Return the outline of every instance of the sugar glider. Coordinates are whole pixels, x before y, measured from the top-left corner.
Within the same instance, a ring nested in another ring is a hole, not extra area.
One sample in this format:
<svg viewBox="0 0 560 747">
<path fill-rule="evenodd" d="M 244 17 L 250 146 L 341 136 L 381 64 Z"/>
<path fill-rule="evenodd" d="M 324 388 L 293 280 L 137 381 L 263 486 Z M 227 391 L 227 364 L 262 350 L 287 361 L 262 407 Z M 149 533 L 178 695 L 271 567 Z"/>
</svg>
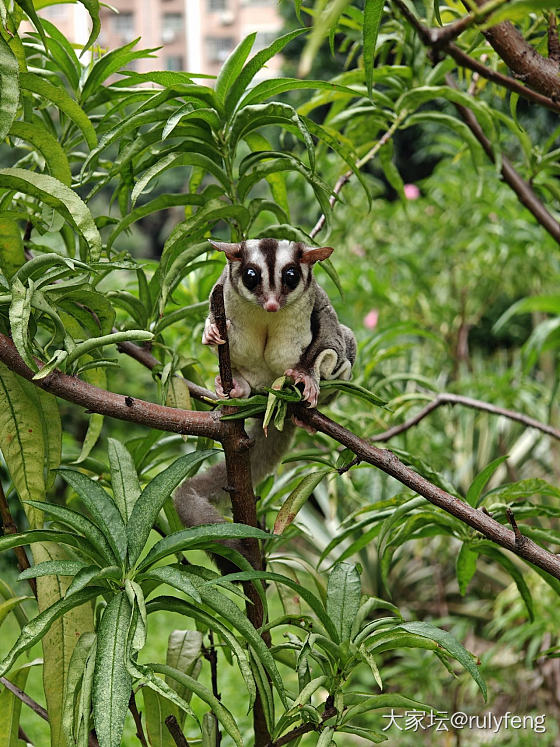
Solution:
<svg viewBox="0 0 560 747">
<path fill-rule="evenodd" d="M 334 250 L 330 247 L 311 247 L 299 242 L 270 238 L 248 240 L 238 243 L 210 242 L 214 248 L 225 253 L 228 262 L 216 284 L 222 284 L 234 385 L 230 397 L 243 398 L 262 391 L 282 375 L 290 377 L 302 390 L 303 399 L 309 407 L 317 406 L 320 379 L 349 379 L 356 354 L 356 342 L 353 332 L 340 322 L 328 296 L 313 277 L 313 264 L 329 257 Z M 176 491 L 174 498 L 176 508 L 183 523 L 187 526 L 223 522 L 224 518 L 214 505 L 227 500 L 225 466 L 223 462 L 183 483 Z M 250 433 L 256 442 L 251 454 L 252 479 L 255 485 L 273 471 L 288 448 L 294 431 L 293 423 L 287 423 L 281 432 L 272 427 L 265 438 L 261 424 L 254 427 Z M 214 346 L 223 344 L 210 307 L 202 338 L 203 344 Z M 219 375 L 216 379 L 216 393 L 222 398 L 224 394 Z M 225 542 L 236 549 L 240 549 L 240 544 Z"/>
</svg>

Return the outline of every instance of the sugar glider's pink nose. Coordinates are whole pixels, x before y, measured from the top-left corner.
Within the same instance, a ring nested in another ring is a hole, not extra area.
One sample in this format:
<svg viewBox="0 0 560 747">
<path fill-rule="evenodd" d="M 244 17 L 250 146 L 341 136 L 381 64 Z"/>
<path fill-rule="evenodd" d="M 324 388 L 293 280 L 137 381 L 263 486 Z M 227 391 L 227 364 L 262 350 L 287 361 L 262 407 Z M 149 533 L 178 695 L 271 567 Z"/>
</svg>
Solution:
<svg viewBox="0 0 560 747">
<path fill-rule="evenodd" d="M 279 302 L 274 298 L 268 298 L 263 307 L 266 311 L 273 312 L 275 312 L 279 310 L 280 306 Z"/>
<path fill-rule="evenodd" d="M 269 296 L 264 303 L 263 308 L 266 311 L 278 311 L 280 305 L 277 300 L 274 296 Z"/>
</svg>

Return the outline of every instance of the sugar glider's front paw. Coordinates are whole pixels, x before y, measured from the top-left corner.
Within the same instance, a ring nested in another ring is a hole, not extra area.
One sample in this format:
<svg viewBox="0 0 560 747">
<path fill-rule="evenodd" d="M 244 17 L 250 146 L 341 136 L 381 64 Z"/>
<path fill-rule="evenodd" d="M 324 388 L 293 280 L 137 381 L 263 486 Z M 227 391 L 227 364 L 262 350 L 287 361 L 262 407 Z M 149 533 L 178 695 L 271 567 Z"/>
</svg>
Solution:
<svg viewBox="0 0 560 747">
<path fill-rule="evenodd" d="M 207 319 L 205 325 L 202 337 L 202 344 L 207 345 L 220 345 L 225 344 L 225 340 L 221 336 L 216 324 Z M 228 331 L 231 324 L 230 319 L 226 321 Z"/>
<path fill-rule="evenodd" d="M 316 407 L 318 401 L 319 391 L 319 383 L 316 377 L 311 373 L 298 369 L 287 369 L 284 375 L 291 377 L 296 385 L 300 383 L 303 384 L 303 400 L 308 403 L 308 407 Z"/>
<path fill-rule="evenodd" d="M 245 398 L 249 397 L 251 392 L 250 385 L 243 378 L 238 376 L 237 378 L 233 378 L 233 387 L 229 394 L 229 398 Z M 215 390 L 218 397 L 222 399 L 226 397 L 219 374 L 215 379 Z"/>
</svg>

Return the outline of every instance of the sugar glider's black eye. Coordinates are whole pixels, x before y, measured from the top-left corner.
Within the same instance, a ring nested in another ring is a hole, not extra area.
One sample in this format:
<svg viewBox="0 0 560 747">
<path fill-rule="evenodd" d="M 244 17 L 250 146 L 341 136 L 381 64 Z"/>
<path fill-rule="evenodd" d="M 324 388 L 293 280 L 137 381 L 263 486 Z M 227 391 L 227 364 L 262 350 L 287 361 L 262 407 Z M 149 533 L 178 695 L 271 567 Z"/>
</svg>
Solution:
<svg viewBox="0 0 560 747">
<path fill-rule="evenodd" d="M 300 273 L 298 269 L 294 267 L 291 267 L 284 270 L 282 274 L 282 278 L 283 282 L 286 286 L 292 290 L 296 288 L 299 282 L 300 278 Z"/>
<path fill-rule="evenodd" d="M 254 290 L 258 284 L 260 280 L 260 274 L 255 268 L 249 267 L 244 270 L 242 277 L 243 283 L 248 290 Z"/>
</svg>

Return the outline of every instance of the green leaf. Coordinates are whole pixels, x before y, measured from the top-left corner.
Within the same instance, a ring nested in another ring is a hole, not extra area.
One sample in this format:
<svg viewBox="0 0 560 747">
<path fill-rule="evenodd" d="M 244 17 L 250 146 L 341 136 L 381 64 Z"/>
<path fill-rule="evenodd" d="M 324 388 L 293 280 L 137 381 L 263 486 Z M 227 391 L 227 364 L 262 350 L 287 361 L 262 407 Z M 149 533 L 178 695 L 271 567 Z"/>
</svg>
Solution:
<svg viewBox="0 0 560 747">
<path fill-rule="evenodd" d="M 5 747 L 18 747 L 21 743 L 18 736 L 22 701 L 4 686 L 0 693 L 0 743 Z M 9 673 L 7 679 L 13 684 L 21 690 L 25 690 L 30 665 L 27 664 Z"/>
<path fill-rule="evenodd" d="M 141 177 L 137 179 L 131 194 L 131 202 L 133 206 L 150 181 L 164 172 L 176 167 L 193 166 L 201 167 L 216 178 L 220 184 L 226 188 L 228 187 L 228 178 L 226 173 L 216 161 L 201 153 L 189 152 L 182 153 L 174 151 L 175 152 L 168 153 L 144 171 Z"/>
<path fill-rule="evenodd" d="M 212 450 L 194 452 L 178 459 L 166 469 L 155 477 L 147 486 L 138 498 L 132 510 L 127 528 L 129 555 L 130 564 L 134 565 L 138 559 L 145 545 L 152 527 L 166 499 L 179 484 L 203 461 L 216 452 Z"/>
<path fill-rule="evenodd" d="M 20 596 L 16 597 L 13 597 L 1 603 L 0 604 L 0 627 L 10 612 L 14 611 L 22 602 L 34 598 L 29 596 Z"/>
<path fill-rule="evenodd" d="M 111 474 L 111 482 L 113 490 L 113 497 L 124 522 L 128 522 L 134 506 L 141 493 L 140 483 L 132 457 L 126 446 L 116 439 L 108 438 L 108 452 Z"/>
<path fill-rule="evenodd" d="M 76 574 L 66 591 L 66 596 L 71 596 L 87 586 L 104 586 L 104 584 L 97 583 L 107 579 L 111 579 L 122 583 L 122 569 L 117 566 L 108 566 L 100 569 L 98 565 L 87 565 L 80 569 Z"/>
<path fill-rule="evenodd" d="M 467 491 L 466 500 L 468 504 L 474 507 L 479 505 L 481 493 L 484 487 L 490 478 L 498 468 L 508 457 L 508 454 L 497 458 L 485 467 L 475 478 Z"/>
<path fill-rule="evenodd" d="M 531 592 L 525 580 L 521 571 L 511 559 L 500 550 L 487 541 L 482 541 L 476 544 L 476 548 L 478 552 L 491 558 L 500 564 L 513 579 L 524 602 L 531 622 L 535 620 L 533 601 Z"/>
<path fill-rule="evenodd" d="M 80 497 L 87 510 L 91 516 L 93 521 L 106 538 L 116 557 L 119 558 L 124 567 L 127 550 L 127 537 L 124 522 L 117 507 L 109 495 L 99 484 L 80 472 L 61 467 L 58 471 L 61 476 L 75 491 Z"/>
<path fill-rule="evenodd" d="M 0 269 L 9 281 L 15 273 L 25 262 L 25 257 L 22 233 L 17 221 L 9 217 L 0 217 Z"/>
<path fill-rule="evenodd" d="M 46 609 L 24 626 L 16 642 L 6 656 L 0 663 L 0 676 L 4 676 L 10 669 L 18 656 L 43 638 L 56 620 L 69 611 L 93 599 L 98 593 L 98 589 L 88 589 L 68 599 L 62 598 Z"/>
<path fill-rule="evenodd" d="M 95 129 L 87 115 L 75 100 L 71 98 L 62 86 L 55 85 L 37 74 L 29 72 L 21 72 L 20 77 L 21 89 L 32 92 L 48 100 L 64 113 L 68 118 L 68 120 L 78 126 L 82 133 L 89 148 L 92 149 L 97 145 L 97 138 Z"/>
<path fill-rule="evenodd" d="M 397 693 L 387 693 L 366 697 L 358 703 L 350 706 L 344 712 L 340 723 L 345 724 L 353 720 L 357 716 L 367 713 L 372 710 L 381 709 L 396 708 L 414 711 L 422 710 L 424 712 L 432 710 L 430 706 Z"/>
<path fill-rule="evenodd" d="M 200 698 L 208 704 L 222 725 L 224 729 L 230 736 L 238 747 L 243 747 L 243 741 L 238 727 L 232 715 L 212 693 L 212 692 L 193 678 L 174 668 L 166 665 L 158 664 L 151 664 L 150 666 L 154 671 L 165 675 L 174 679 L 182 685 L 191 690 Z"/>
<path fill-rule="evenodd" d="M 256 53 L 236 76 L 233 80 L 229 88 L 225 102 L 225 111 L 227 116 L 231 115 L 236 107 L 240 99 L 249 89 L 249 85 L 253 79 L 260 71 L 269 59 L 281 52 L 290 41 L 295 38 L 306 32 L 307 28 L 301 28 L 290 32 L 274 40 L 272 44 Z"/>
<path fill-rule="evenodd" d="M 197 678 L 200 672 L 202 665 L 202 651 L 203 637 L 201 632 L 197 630 L 173 630 L 169 635 L 167 652 L 166 657 L 166 664 L 193 677 Z M 176 689 L 178 695 L 188 702 L 191 694 L 186 688 L 166 678 L 167 683 Z"/>
<path fill-rule="evenodd" d="M 456 565 L 456 571 L 459 588 L 461 595 L 465 595 L 468 585 L 474 575 L 477 566 L 478 552 L 470 545 L 463 543 L 457 556 Z"/>
<path fill-rule="evenodd" d="M 45 494 L 45 481 L 44 477 L 45 447 L 41 408 L 37 408 L 37 401 L 34 386 L 8 369 L 4 364 L 0 362 L 0 447 L 13 484 L 21 501 L 32 499 L 44 500 Z M 39 515 L 33 514 L 27 516 L 31 526 L 40 526 L 41 521 Z"/>
<path fill-rule="evenodd" d="M 224 105 L 229 90 L 232 85 L 238 78 L 245 62 L 253 46 L 257 33 L 253 32 L 243 39 L 230 54 L 224 63 L 219 74 L 215 84 L 215 92 L 217 101 L 220 106 Z"/>
<path fill-rule="evenodd" d="M 104 747 L 120 747 L 123 729 L 132 687 L 132 679 L 126 666 L 127 652 L 127 637 L 132 608 L 125 593 L 121 592 L 111 599 L 104 612 L 98 628 L 98 639 L 93 686 L 93 712 L 95 728 L 99 742 Z"/>
<path fill-rule="evenodd" d="M 297 592 L 315 613 L 328 634 L 334 641 L 338 641 L 338 632 L 330 617 L 327 613 L 320 599 L 298 582 L 288 577 L 276 573 L 261 571 L 252 571 L 229 574 L 216 582 L 219 583 L 223 580 L 230 581 L 243 581 L 266 580 L 285 585 Z"/>
<path fill-rule="evenodd" d="M 182 569 L 175 566 L 166 565 L 161 567 L 153 568 L 142 575 L 142 579 L 155 580 L 172 586 L 190 596 L 198 603 L 203 603 L 200 595 L 193 583 L 189 574 Z"/>
<path fill-rule="evenodd" d="M 429 623 L 421 622 L 410 622 L 406 623 L 402 623 L 397 627 L 405 631 L 431 640 L 435 642 L 444 649 L 467 670 L 480 689 L 486 701 L 487 695 L 486 686 L 481 676 L 477 666 L 471 654 L 449 633 Z"/>
<path fill-rule="evenodd" d="M 84 240 L 89 248 L 90 261 L 97 261 L 101 253 L 101 239 L 93 218 L 88 208 L 75 192 L 58 180 L 51 176 L 32 172 L 19 168 L 0 169 L 0 187 L 21 192 L 33 196 L 53 208 L 65 218 Z"/>
<path fill-rule="evenodd" d="M 81 96 L 81 101 L 85 103 L 92 96 L 99 91 L 104 81 L 113 74 L 130 64 L 134 60 L 143 57 L 147 59 L 152 56 L 150 53 L 155 50 L 134 50 L 133 47 L 138 43 L 139 39 L 136 39 L 128 44 L 111 51 L 107 53 L 98 59 L 93 66 L 83 86 Z"/>
<path fill-rule="evenodd" d="M 339 642 L 349 640 L 354 620 L 360 607 L 361 589 L 360 577 L 355 565 L 356 564 L 345 562 L 335 564 L 329 575 L 327 593 L 326 610 L 336 629 Z"/>
<path fill-rule="evenodd" d="M 26 501 L 27 504 L 53 517 L 60 522 L 65 524 L 83 535 L 105 561 L 111 564 L 117 562 L 118 558 L 107 541 L 104 535 L 96 525 L 83 515 L 64 506 L 44 501 Z"/>
<path fill-rule="evenodd" d="M 9 310 L 10 329 L 13 341 L 16 348 L 21 357 L 32 371 L 36 371 L 38 367 L 33 357 L 30 339 L 29 327 L 31 315 L 31 305 L 34 288 L 32 282 L 28 288 L 22 284 L 16 275 L 11 288 L 12 294 L 12 298 Z"/>
<path fill-rule="evenodd" d="M 383 0 L 365 0 L 364 8 L 363 27 L 363 53 L 365 76 L 369 95 L 371 96 L 373 85 L 373 72 L 375 51 L 384 4 Z"/>
<path fill-rule="evenodd" d="M 62 719 L 62 730 L 69 745 L 75 741 L 80 724 L 78 719 L 78 728 L 74 729 L 74 714 L 79 695 L 80 687 L 84 688 L 83 683 L 85 673 L 87 669 L 88 659 L 95 650 L 96 636 L 94 632 L 86 632 L 81 635 L 77 642 L 71 657 L 68 670 L 64 695 Z"/>
<path fill-rule="evenodd" d="M 47 129 L 36 122 L 32 123 L 17 121 L 12 126 L 9 133 L 11 137 L 15 137 L 29 142 L 35 150 L 43 156 L 46 165 L 52 176 L 70 188 L 72 176 L 66 153 L 58 141 Z"/>
<path fill-rule="evenodd" d="M 264 540 L 271 540 L 271 535 L 260 529 L 242 524 L 229 523 L 215 524 L 201 525 L 176 532 L 167 536 L 155 543 L 143 560 L 138 564 L 138 570 L 143 571 L 165 557 L 191 549 L 196 549 L 207 544 L 211 541 L 218 541 L 222 539 L 234 539 L 252 538 Z"/>
<path fill-rule="evenodd" d="M 364 400 L 370 404 L 379 407 L 387 408 L 387 402 L 363 387 L 352 382 L 336 379 L 338 380 L 324 380 L 320 382 L 320 387 L 321 391 L 336 390 L 357 398 Z"/>
<path fill-rule="evenodd" d="M 60 560 L 47 561 L 34 565 L 20 573 L 18 577 L 18 581 L 50 575 L 71 576 L 75 575 L 78 571 L 86 565 L 83 561 Z"/>
<path fill-rule="evenodd" d="M 19 101 L 19 86 L 18 82 L 19 72 L 19 68 L 17 60 L 10 47 L 0 34 L 0 141 L 3 141 L 11 127 L 17 112 Z"/>
<path fill-rule="evenodd" d="M 176 743 L 172 737 L 165 723 L 165 719 L 170 715 L 174 715 L 177 719 L 177 707 L 159 693 L 148 687 L 144 687 L 142 690 L 144 705 L 144 713 L 146 721 L 146 731 L 151 747 L 175 747 Z"/>
<path fill-rule="evenodd" d="M 273 531 L 274 534 L 282 534 L 287 527 L 293 522 L 298 513 L 314 490 L 327 474 L 333 471 L 328 469 L 323 469 L 307 474 L 290 494 L 283 504 L 279 511 L 275 520 Z"/>
<path fill-rule="evenodd" d="M 498 332 L 502 330 L 514 315 L 535 312 L 542 312 L 556 315 L 560 315 L 560 294 L 554 295 L 546 295 L 534 296 L 521 299 L 515 303 L 506 310 L 495 323 L 492 332 Z"/>
<path fill-rule="evenodd" d="M 92 559 L 96 559 L 96 551 L 84 538 L 76 534 L 62 531 L 47 529 L 38 529 L 18 533 L 5 535 L 0 538 L 0 551 L 22 546 L 31 545 L 35 543 L 46 542 L 52 541 L 67 545 L 82 551 L 82 553 Z"/>
</svg>

